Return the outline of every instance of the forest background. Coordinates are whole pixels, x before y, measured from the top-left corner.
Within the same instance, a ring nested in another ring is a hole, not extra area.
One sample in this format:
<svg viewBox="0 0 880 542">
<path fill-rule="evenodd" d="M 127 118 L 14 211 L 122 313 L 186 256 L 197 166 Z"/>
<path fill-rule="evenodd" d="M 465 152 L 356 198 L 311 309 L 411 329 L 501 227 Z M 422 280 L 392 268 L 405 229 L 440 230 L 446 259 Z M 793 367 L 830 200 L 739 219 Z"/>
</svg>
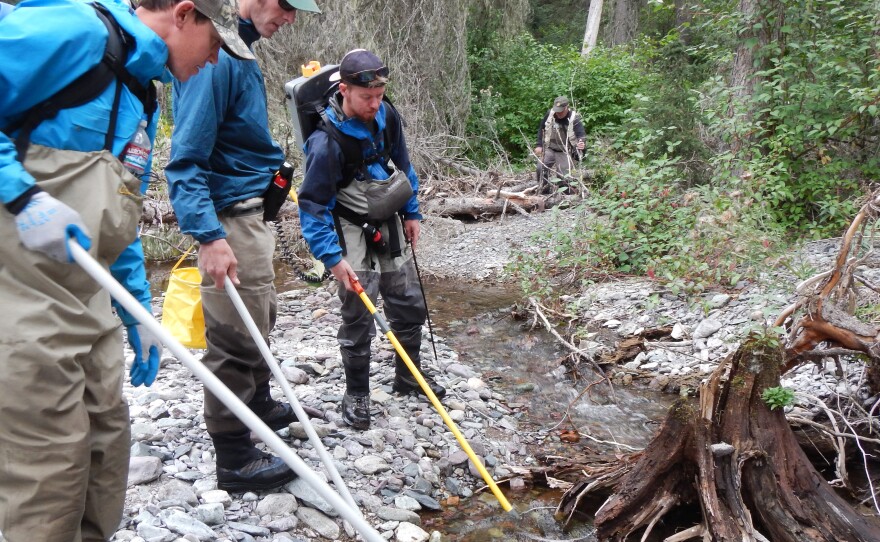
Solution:
<svg viewBox="0 0 880 542">
<path fill-rule="evenodd" d="M 390 96 L 405 118 L 409 148 L 425 190 L 468 189 L 475 181 L 461 178 L 461 168 L 494 173 L 494 179 L 533 177 L 537 126 L 556 95 L 567 95 L 584 120 L 589 142 L 582 170 L 590 192 L 580 204 L 588 209 L 572 227 L 552 233 L 551 250 L 518 258 L 512 269 L 529 295 L 550 296 L 554 275 L 586 281 L 606 273 L 650 276 L 684 291 L 698 291 L 711 286 L 732 286 L 762 268 L 768 258 L 801 239 L 838 236 L 880 178 L 880 121 L 880 0 L 418 0 L 357 0 L 320 3 L 323 15 L 304 14 L 270 40 L 260 40 L 256 49 L 266 80 L 272 130 L 291 158 L 302 161 L 293 139 L 283 87 L 310 59 L 335 64 L 347 50 L 361 46 L 377 52 L 391 69 Z M 169 107 L 165 107 L 157 170 L 160 176 L 172 128 Z M 599 22 L 596 47 L 584 45 L 589 36 L 588 12 Z"/>
</svg>

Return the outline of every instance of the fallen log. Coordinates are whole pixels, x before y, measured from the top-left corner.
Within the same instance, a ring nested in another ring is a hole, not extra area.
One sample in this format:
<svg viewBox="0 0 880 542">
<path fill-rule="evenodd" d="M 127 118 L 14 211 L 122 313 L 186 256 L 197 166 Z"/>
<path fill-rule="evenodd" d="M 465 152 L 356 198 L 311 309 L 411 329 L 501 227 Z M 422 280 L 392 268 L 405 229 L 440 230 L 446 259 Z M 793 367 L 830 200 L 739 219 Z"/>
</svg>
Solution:
<svg viewBox="0 0 880 542">
<path fill-rule="evenodd" d="M 422 203 L 423 212 L 433 215 L 450 218 L 467 217 L 475 219 L 499 215 L 513 209 L 511 205 L 515 205 L 526 211 L 543 211 L 545 207 L 545 198 L 538 196 L 526 196 L 522 197 L 513 197 L 461 198 L 435 198 Z"/>
</svg>

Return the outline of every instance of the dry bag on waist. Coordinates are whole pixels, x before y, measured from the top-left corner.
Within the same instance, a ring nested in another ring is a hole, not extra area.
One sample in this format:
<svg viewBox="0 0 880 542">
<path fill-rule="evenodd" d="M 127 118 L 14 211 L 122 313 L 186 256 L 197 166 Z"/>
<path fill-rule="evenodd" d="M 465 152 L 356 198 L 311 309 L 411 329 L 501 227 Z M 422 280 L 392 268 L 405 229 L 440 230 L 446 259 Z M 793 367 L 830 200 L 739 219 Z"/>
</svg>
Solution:
<svg viewBox="0 0 880 542">
<path fill-rule="evenodd" d="M 372 180 L 366 182 L 365 192 L 367 204 L 367 217 L 371 220 L 384 221 L 402 209 L 414 194 L 410 181 L 406 174 L 401 171 L 396 171 L 389 179 L 380 181 Z"/>
</svg>

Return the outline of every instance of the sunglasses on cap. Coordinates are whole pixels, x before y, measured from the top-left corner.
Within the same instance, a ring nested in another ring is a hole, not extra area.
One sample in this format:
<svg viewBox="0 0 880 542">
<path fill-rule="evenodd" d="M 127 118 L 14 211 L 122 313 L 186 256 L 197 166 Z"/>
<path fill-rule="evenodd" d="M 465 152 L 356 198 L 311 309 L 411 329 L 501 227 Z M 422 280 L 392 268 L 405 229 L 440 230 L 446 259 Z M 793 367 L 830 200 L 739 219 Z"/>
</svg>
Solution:
<svg viewBox="0 0 880 542">
<path fill-rule="evenodd" d="M 278 3 L 282 10 L 289 12 L 295 11 L 298 9 L 293 6 L 286 0 L 278 0 Z"/>
<path fill-rule="evenodd" d="M 389 69 L 384 66 L 383 67 L 376 69 L 365 70 L 346 75 L 341 78 L 355 84 L 368 84 L 379 79 L 387 79 L 389 74 Z"/>
</svg>

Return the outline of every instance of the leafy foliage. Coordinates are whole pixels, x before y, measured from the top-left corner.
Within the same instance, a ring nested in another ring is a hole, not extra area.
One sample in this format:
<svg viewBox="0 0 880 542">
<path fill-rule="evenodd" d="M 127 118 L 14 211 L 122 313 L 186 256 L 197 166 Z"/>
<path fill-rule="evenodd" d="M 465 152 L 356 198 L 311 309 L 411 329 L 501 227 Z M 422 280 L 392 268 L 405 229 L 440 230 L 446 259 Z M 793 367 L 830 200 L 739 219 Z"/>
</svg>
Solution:
<svg viewBox="0 0 880 542">
<path fill-rule="evenodd" d="M 813 237 L 835 235 L 856 211 L 855 200 L 869 179 L 876 179 L 880 170 L 876 145 L 880 129 L 876 122 L 880 97 L 880 62 L 877 55 L 879 22 L 873 2 L 866 0 L 779 0 L 766 6 L 758 21 L 737 21 L 737 31 L 769 31 L 774 39 L 754 51 L 758 67 L 754 92 L 738 103 L 722 78 L 710 78 L 705 86 L 707 128 L 737 152 L 721 153 L 716 161 L 716 177 L 722 180 L 743 172 L 741 187 L 755 194 L 755 198 L 771 219 L 785 229 L 804 232 Z M 755 38 L 749 38 L 744 45 L 755 45 Z"/>
<path fill-rule="evenodd" d="M 778 407 L 783 408 L 792 405 L 794 402 L 795 395 L 793 390 L 785 387 L 772 387 L 764 390 L 761 397 L 771 410 L 773 410 Z"/>
</svg>

